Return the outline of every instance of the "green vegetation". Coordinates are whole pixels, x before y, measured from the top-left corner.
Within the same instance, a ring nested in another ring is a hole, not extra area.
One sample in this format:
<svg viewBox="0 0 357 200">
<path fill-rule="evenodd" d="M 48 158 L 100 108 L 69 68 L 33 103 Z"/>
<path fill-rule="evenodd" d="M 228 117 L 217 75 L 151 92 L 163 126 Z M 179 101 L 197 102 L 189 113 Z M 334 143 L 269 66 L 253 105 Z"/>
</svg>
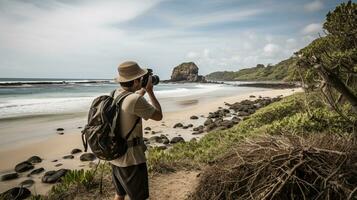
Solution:
<svg viewBox="0 0 357 200">
<path fill-rule="evenodd" d="M 299 76 L 296 72 L 297 66 L 297 57 L 292 57 L 285 60 L 275 65 L 271 65 L 265 66 L 259 63 L 256 67 L 250 68 L 242 69 L 236 72 L 229 71 L 215 72 L 206 75 L 206 79 L 210 80 L 221 81 L 294 81 L 299 80 Z"/>
<path fill-rule="evenodd" d="M 321 88 L 320 91 L 324 98 L 335 111 L 346 118 L 350 118 L 351 123 L 357 128 L 357 121 L 353 120 L 353 116 L 357 115 L 357 40 L 357 4 L 350 1 L 347 3 L 343 3 L 337 7 L 334 11 L 328 13 L 323 28 L 328 32 L 326 36 L 316 39 L 306 47 L 300 50 L 297 54 L 299 58 L 298 65 L 303 73 L 304 82 L 309 89 Z M 343 107 L 347 102 L 352 108 L 353 113 L 343 109 Z"/>
<path fill-rule="evenodd" d="M 182 143 L 174 146 L 170 151 L 163 151 L 156 149 L 149 150 L 149 167 L 152 172 L 164 172 L 171 171 L 176 169 L 185 168 L 189 169 L 198 168 L 212 162 L 230 150 L 245 138 L 256 135 L 267 134 L 282 134 L 286 133 L 305 134 L 312 134 L 316 132 L 333 133 L 349 133 L 353 130 L 351 124 L 332 110 L 319 100 L 321 98 L 318 93 L 309 94 L 301 93 L 283 99 L 279 102 L 274 103 L 266 107 L 262 108 L 237 125 L 230 129 L 222 131 L 214 131 L 209 133 L 197 142 Z"/>
</svg>

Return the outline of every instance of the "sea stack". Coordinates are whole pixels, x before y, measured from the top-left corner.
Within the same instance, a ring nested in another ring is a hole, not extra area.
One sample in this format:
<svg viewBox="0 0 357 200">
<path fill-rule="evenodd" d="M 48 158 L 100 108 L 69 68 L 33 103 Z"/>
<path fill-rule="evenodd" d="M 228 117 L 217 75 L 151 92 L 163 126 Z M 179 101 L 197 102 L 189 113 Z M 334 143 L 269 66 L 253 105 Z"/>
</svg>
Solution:
<svg viewBox="0 0 357 200">
<path fill-rule="evenodd" d="M 183 63 L 177 66 L 173 69 L 171 77 L 170 82 L 206 82 L 206 80 L 204 76 L 200 75 L 198 75 L 199 68 L 197 66 L 194 62 L 185 62 L 187 63 Z"/>
</svg>

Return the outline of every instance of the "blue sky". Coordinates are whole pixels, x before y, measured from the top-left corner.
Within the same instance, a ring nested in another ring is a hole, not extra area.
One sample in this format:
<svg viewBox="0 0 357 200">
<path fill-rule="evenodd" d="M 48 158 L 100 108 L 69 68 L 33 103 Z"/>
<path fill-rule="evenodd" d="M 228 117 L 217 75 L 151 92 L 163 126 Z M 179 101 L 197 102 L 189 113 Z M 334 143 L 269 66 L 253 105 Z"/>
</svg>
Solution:
<svg viewBox="0 0 357 200">
<path fill-rule="evenodd" d="M 55 78 L 112 78 L 116 76 L 118 64 L 127 60 L 137 61 L 141 66 L 153 68 L 154 72 L 164 79 L 170 78 L 172 68 L 183 62 L 194 61 L 199 67 L 199 73 L 204 75 L 211 72 L 224 70 L 233 71 L 248 67 L 252 67 L 259 63 L 266 64 L 273 64 L 290 57 L 293 53 L 306 45 L 323 32 L 321 27 L 327 12 L 333 10 L 336 5 L 347 1 L 327 0 L 213 0 L 111 0 L 104 1 L 83 0 L 0 0 L 0 77 Z"/>
</svg>

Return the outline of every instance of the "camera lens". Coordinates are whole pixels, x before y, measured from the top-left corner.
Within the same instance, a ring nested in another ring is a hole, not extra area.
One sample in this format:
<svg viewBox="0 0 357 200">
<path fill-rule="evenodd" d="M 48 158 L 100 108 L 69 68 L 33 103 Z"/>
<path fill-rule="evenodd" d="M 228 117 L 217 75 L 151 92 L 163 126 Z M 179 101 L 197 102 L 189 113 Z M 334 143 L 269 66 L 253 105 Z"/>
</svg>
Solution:
<svg viewBox="0 0 357 200">
<path fill-rule="evenodd" d="M 157 85 L 159 82 L 160 81 L 159 76 L 155 75 L 153 75 L 152 70 L 153 69 L 148 69 L 148 73 L 144 75 L 142 81 L 142 85 L 140 86 L 145 87 L 146 87 L 146 86 L 148 82 L 149 75 L 153 76 L 152 77 L 152 83 L 153 85 Z"/>
<path fill-rule="evenodd" d="M 152 76 L 152 81 L 153 85 L 157 85 L 159 82 L 160 81 L 159 76 L 155 75 Z"/>
</svg>

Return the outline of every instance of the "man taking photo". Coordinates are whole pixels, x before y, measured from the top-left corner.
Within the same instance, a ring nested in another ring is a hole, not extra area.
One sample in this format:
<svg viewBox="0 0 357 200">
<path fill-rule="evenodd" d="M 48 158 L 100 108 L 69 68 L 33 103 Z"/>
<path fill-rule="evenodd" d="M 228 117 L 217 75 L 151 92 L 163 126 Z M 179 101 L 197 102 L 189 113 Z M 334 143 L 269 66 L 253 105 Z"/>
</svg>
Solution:
<svg viewBox="0 0 357 200">
<path fill-rule="evenodd" d="M 114 200 L 124 200 L 126 194 L 132 200 L 143 200 L 149 198 L 148 179 L 148 175 L 145 154 L 146 147 L 143 141 L 143 134 L 142 119 L 146 120 L 151 119 L 159 122 L 163 117 L 161 107 L 154 93 L 151 74 L 149 75 L 147 83 L 145 87 L 142 87 L 143 76 L 148 74 L 148 69 L 142 69 L 136 62 L 128 61 L 119 65 L 118 69 L 119 75 L 117 79 L 121 86 L 114 92 L 114 99 L 123 92 L 129 92 L 131 93 L 122 101 L 118 123 L 120 123 L 120 129 L 121 137 L 125 138 L 129 132 L 131 133 L 128 139 L 128 142 L 133 144 L 128 147 L 127 152 L 121 157 L 110 162 L 112 166 L 112 179 L 116 189 L 116 194 Z M 145 93 L 147 93 L 152 104 L 148 103 L 144 97 Z"/>
</svg>

